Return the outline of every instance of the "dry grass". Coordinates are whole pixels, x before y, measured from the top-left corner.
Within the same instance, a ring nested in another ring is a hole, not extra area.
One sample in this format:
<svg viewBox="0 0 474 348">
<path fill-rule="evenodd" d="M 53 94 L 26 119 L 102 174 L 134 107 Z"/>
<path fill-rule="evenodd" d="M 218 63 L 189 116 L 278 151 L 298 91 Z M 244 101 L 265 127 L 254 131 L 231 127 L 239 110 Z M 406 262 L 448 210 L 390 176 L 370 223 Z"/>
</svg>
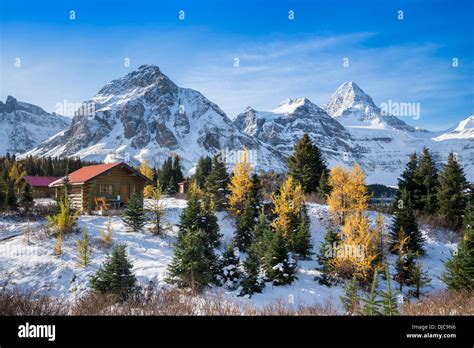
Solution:
<svg viewBox="0 0 474 348">
<path fill-rule="evenodd" d="M 474 315 L 474 292 L 469 292 L 465 291 L 461 292 L 456 292 L 440 291 L 434 293 L 427 297 L 422 298 L 420 301 L 409 303 L 405 303 L 400 310 L 402 315 L 447 315 L 445 316 L 454 315 Z"/>
<path fill-rule="evenodd" d="M 99 295 L 89 295 L 82 298 L 73 303 L 65 302 L 59 299 L 27 293 L 23 293 L 18 290 L 0 290 L 0 316 L 47 315 L 77 315 L 81 316 L 98 315 L 137 316 L 195 316 L 199 315 L 222 316 L 319 316 L 340 315 L 333 303 L 329 301 L 322 305 L 302 305 L 292 306 L 283 301 L 274 301 L 267 304 L 261 310 L 249 305 L 245 306 L 237 303 L 230 302 L 221 295 L 205 296 L 192 296 L 189 292 L 175 289 L 159 290 L 145 298 L 142 294 L 140 297 L 123 302 L 117 302 L 113 296 Z M 438 292 L 417 302 L 403 304 L 399 311 L 403 315 L 474 315 L 474 292 Z"/>
</svg>

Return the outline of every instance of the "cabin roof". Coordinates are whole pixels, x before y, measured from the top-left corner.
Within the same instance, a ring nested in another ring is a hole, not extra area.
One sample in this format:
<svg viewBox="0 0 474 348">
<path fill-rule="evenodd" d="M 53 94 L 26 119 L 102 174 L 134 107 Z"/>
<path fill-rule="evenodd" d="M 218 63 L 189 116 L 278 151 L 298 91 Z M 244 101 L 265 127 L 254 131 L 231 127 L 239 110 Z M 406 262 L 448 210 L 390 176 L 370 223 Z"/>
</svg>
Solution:
<svg viewBox="0 0 474 348">
<path fill-rule="evenodd" d="M 33 187 L 47 187 L 53 182 L 59 179 L 60 179 L 60 177 L 50 176 L 24 176 L 23 179 Z"/>
<path fill-rule="evenodd" d="M 135 173 L 139 177 L 151 184 L 154 182 L 132 167 L 123 162 L 115 162 L 104 164 L 94 165 L 83 167 L 73 172 L 68 175 L 69 183 L 72 184 L 82 184 L 94 178 L 107 172 L 113 168 L 120 166 L 124 167 L 129 170 Z M 49 184 L 50 187 L 62 185 L 65 177 L 63 177 Z"/>
</svg>

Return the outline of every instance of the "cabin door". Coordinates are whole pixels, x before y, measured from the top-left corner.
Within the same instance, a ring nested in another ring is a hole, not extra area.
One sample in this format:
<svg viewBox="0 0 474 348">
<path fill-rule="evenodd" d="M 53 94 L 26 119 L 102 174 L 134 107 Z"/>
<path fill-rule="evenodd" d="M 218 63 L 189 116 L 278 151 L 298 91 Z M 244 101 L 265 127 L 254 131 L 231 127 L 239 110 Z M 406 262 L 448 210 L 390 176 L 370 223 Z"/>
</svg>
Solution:
<svg viewBox="0 0 474 348">
<path fill-rule="evenodd" d="M 129 189 L 129 185 L 127 184 L 121 184 L 121 188 L 120 193 L 122 201 L 127 204 L 129 199 L 130 193 Z"/>
</svg>

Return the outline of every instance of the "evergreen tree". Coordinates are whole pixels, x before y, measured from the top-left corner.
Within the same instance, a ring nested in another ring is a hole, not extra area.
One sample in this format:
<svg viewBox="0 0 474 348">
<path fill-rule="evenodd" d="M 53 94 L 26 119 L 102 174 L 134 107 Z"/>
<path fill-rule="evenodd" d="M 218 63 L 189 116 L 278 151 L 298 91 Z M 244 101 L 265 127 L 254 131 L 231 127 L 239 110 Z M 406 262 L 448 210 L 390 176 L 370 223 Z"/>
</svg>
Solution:
<svg viewBox="0 0 474 348">
<path fill-rule="evenodd" d="M 412 266 L 410 275 L 412 284 L 414 286 L 414 290 L 410 290 L 409 294 L 413 295 L 417 300 L 423 293 L 422 289 L 429 285 L 431 281 L 430 277 L 429 277 L 427 272 L 423 270 L 420 258 L 421 257 L 417 256 L 416 260 Z"/>
<path fill-rule="evenodd" d="M 31 187 L 29 183 L 26 183 L 22 188 L 19 199 L 19 205 L 23 208 L 26 213 L 28 213 L 33 206 L 34 204 L 33 195 L 32 197 Z"/>
<path fill-rule="evenodd" d="M 398 180 L 398 190 L 396 199 L 395 204 L 395 209 L 397 204 L 401 197 L 401 192 L 404 191 L 408 194 L 408 199 L 412 204 L 415 209 L 419 206 L 420 196 L 420 190 L 418 175 L 418 158 L 416 152 L 410 155 L 410 159 L 406 166 L 406 169 Z"/>
<path fill-rule="evenodd" d="M 453 228 L 457 229 L 461 227 L 463 216 L 468 200 L 468 196 L 467 192 L 468 184 L 463 169 L 459 164 L 454 154 L 450 152 L 447 164 L 443 169 L 439 177 L 439 189 L 438 194 L 439 210 L 439 214 L 445 221 L 449 221 Z"/>
<path fill-rule="evenodd" d="M 452 290 L 466 290 L 470 291 L 474 290 L 474 225 L 472 222 L 474 218 L 474 214 L 472 204 L 470 204 L 467 209 L 465 218 L 466 224 L 464 236 L 458 245 L 457 252 L 453 252 L 451 257 L 445 264 L 446 271 L 442 277 L 443 282 Z"/>
<path fill-rule="evenodd" d="M 172 157 L 168 157 L 164 162 L 162 167 L 160 171 L 159 180 L 162 185 L 163 190 L 168 193 L 168 192 L 170 185 L 170 181 L 173 176 L 172 159 Z"/>
<path fill-rule="evenodd" d="M 242 280 L 241 284 L 242 288 L 239 296 L 243 296 L 247 295 L 250 296 L 254 293 L 260 293 L 265 285 L 262 269 L 261 249 L 257 242 L 253 242 L 248 251 L 248 254 L 246 259 L 243 264 L 245 273 Z"/>
<path fill-rule="evenodd" d="M 92 252 L 92 251 L 86 227 L 84 226 L 82 239 L 76 241 L 77 251 L 80 266 L 86 267 L 90 264 L 90 260 Z"/>
<path fill-rule="evenodd" d="M 177 193 L 178 189 L 176 180 L 175 180 L 174 176 L 171 176 L 169 181 L 168 184 L 167 189 L 167 193 L 172 194 Z"/>
<path fill-rule="evenodd" d="M 199 188 L 197 182 L 193 182 L 187 194 L 187 206 L 183 210 L 180 217 L 179 230 L 180 235 L 189 230 L 200 230 L 206 234 L 208 241 L 212 247 L 218 247 L 220 242 L 219 224 L 218 226 L 217 218 L 214 213 L 211 199 L 202 192 Z"/>
<path fill-rule="evenodd" d="M 296 232 L 290 235 L 288 239 L 289 241 L 289 249 L 296 254 L 297 259 L 306 260 L 311 259 L 313 244 L 312 246 L 309 220 L 306 209 L 304 205 L 301 212 L 301 216 Z"/>
<path fill-rule="evenodd" d="M 212 168 L 212 160 L 210 157 L 206 156 L 207 157 L 200 157 L 197 164 L 195 173 L 193 177 L 193 181 L 197 182 L 198 185 L 200 189 L 204 189 L 207 177 L 210 175 Z"/>
<path fill-rule="evenodd" d="M 340 235 L 336 230 L 333 224 L 330 224 L 326 232 L 324 240 L 320 245 L 319 252 L 317 256 L 317 260 L 319 264 L 319 270 L 324 273 L 318 279 L 319 283 L 323 285 L 329 285 L 332 283 L 332 279 L 329 275 L 332 271 L 332 264 L 331 260 L 335 257 L 335 253 L 337 249 L 337 246 L 340 242 Z"/>
<path fill-rule="evenodd" d="M 381 301 L 377 299 L 377 290 L 378 280 L 377 282 L 378 273 L 376 269 L 373 273 L 373 279 L 370 291 L 367 295 L 367 296 L 362 299 L 363 304 L 364 302 L 363 310 L 363 314 L 366 315 L 372 316 L 381 314 L 380 308 L 381 304 Z"/>
<path fill-rule="evenodd" d="M 414 212 L 413 205 L 409 199 L 409 195 L 404 188 L 400 194 L 400 198 L 396 205 L 396 209 L 394 213 L 394 218 L 390 235 L 391 239 L 391 244 L 390 249 L 394 254 L 399 243 L 398 237 L 400 229 L 403 229 L 404 233 L 409 237 L 408 246 L 408 250 L 414 253 L 424 254 L 423 243 L 423 238 L 418 228 L 418 226 Z"/>
<path fill-rule="evenodd" d="M 317 191 L 318 196 L 323 199 L 326 200 L 327 196 L 331 193 L 331 187 L 329 183 L 328 172 L 328 170 L 324 170 L 321 174 L 318 186 Z"/>
<path fill-rule="evenodd" d="M 409 243 L 410 238 L 404 232 L 403 228 L 401 228 L 398 233 L 397 242 L 394 246 L 397 255 L 396 272 L 394 278 L 399 284 L 399 291 L 402 292 L 404 285 L 411 285 L 412 278 L 411 274 L 414 261 L 413 253 L 408 249 Z"/>
<path fill-rule="evenodd" d="M 282 230 L 277 230 L 265 254 L 264 260 L 264 264 L 267 278 L 272 281 L 274 285 L 280 285 L 291 284 L 296 278 L 296 265 L 290 258 L 287 243 L 281 231 Z"/>
<path fill-rule="evenodd" d="M 119 245 L 113 248 L 112 253 L 103 264 L 91 279 L 90 283 L 93 291 L 102 294 L 111 294 L 116 296 L 120 300 L 125 300 L 136 293 L 138 289 L 136 278 L 132 270 L 133 266 L 129 261 L 126 254 L 126 249 L 125 245 Z"/>
<path fill-rule="evenodd" d="M 3 206 L 5 210 L 13 210 L 13 211 L 17 210 L 18 206 L 17 199 L 15 192 L 15 184 L 14 182 L 10 177 L 9 175 L 5 170 L 3 179 L 4 187 L 4 201 Z"/>
<path fill-rule="evenodd" d="M 182 234 L 175 245 L 173 258 L 168 268 L 168 276 L 165 280 L 170 283 L 176 284 L 181 287 L 189 287 L 193 293 L 198 293 L 206 286 L 212 282 L 218 271 L 217 260 L 212 247 L 208 240 L 207 234 L 201 230 L 188 230 Z"/>
<path fill-rule="evenodd" d="M 312 142 L 308 134 L 304 134 L 295 146 L 293 155 L 288 158 L 288 175 L 293 177 L 296 181 L 300 183 L 303 189 L 304 193 L 311 193 L 317 191 L 322 173 L 327 171 L 327 168 L 320 151 Z"/>
<path fill-rule="evenodd" d="M 180 158 L 178 155 L 175 155 L 173 159 L 172 170 L 172 176 L 176 184 L 177 184 L 182 181 L 183 181 L 184 177 L 182 173 L 181 163 Z"/>
<path fill-rule="evenodd" d="M 345 292 L 343 296 L 341 296 L 341 301 L 344 307 L 345 315 L 356 315 L 361 314 L 362 310 L 361 305 L 361 298 L 359 294 L 359 288 L 357 279 L 354 276 L 351 281 L 347 282 L 345 288 Z"/>
<path fill-rule="evenodd" d="M 429 150 L 425 147 L 423 150 L 422 156 L 419 161 L 416 170 L 416 177 L 418 181 L 419 191 L 419 207 L 414 207 L 417 208 L 426 214 L 432 214 L 436 213 L 437 209 L 438 176 L 436 167 Z"/>
<path fill-rule="evenodd" d="M 233 290 L 237 288 L 239 284 L 242 275 L 239 269 L 239 265 L 240 261 L 238 256 L 235 255 L 239 252 L 237 251 L 232 244 L 229 244 L 222 256 L 221 265 L 221 270 L 222 284 L 226 289 Z"/>
<path fill-rule="evenodd" d="M 212 160 L 212 165 L 210 173 L 207 177 L 205 185 L 206 191 L 210 196 L 214 202 L 216 210 L 219 211 L 223 210 L 226 204 L 226 197 L 228 193 L 229 178 L 224 161 L 222 160 L 220 156 L 216 155 Z"/>
<path fill-rule="evenodd" d="M 255 223 L 254 210 L 251 205 L 249 200 L 246 201 L 242 213 L 242 214 L 236 217 L 236 228 L 234 236 L 234 244 L 242 251 L 246 251 L 248 247 L 249 247 L 253 240 L 253 230 Z"/>
<path fill-rule="evenodd" d="M 132 231 L 137 232 L 141 230 L 145 223 L 146 217 L 143 208 L 143 206 L 137 193 L 130 196 L 128 204 L 124 210 L 122 220 Z"/>
<path fill-rule="evenodd" d="M 385 274 L 387 281 L 387 291 L 382 291 L 381 295 L 382 299 L 382 304 L 383 314 L 389 316 L 398 315 L 399 313 L 396 299 L 391 287 L 390 274 L 389 275 L 388 265 L 385 265 Z"/>
</svg>

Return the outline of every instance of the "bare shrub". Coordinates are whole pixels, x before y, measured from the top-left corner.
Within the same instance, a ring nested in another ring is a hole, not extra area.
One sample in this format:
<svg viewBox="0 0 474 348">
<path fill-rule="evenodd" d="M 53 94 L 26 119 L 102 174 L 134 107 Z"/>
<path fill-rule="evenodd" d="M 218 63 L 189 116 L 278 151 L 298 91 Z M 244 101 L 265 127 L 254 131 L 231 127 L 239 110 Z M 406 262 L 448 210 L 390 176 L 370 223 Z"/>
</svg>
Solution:
<svg viewBox="0 0 474 348">
<path fill-rule="evenodd" d="M 474 292 L 463 291 L 459 292 L 442 291 L 438 291 L 415 302 L 406 303 L 401 306 L 400 311 L 402 315 L 474 315 Z"/>
<path fill-rule="evenodd" d="M 3 289 L 0 293 L 0 315 L 5 316 L 14 316 L 47 315 L 66 315 L 68 312 L 68 305 L 58 299 L 45 296 L 36 295 L 30 292 L 22 293 L 19 289 L 13 290 L 9 290 Z"/>
</svg>

